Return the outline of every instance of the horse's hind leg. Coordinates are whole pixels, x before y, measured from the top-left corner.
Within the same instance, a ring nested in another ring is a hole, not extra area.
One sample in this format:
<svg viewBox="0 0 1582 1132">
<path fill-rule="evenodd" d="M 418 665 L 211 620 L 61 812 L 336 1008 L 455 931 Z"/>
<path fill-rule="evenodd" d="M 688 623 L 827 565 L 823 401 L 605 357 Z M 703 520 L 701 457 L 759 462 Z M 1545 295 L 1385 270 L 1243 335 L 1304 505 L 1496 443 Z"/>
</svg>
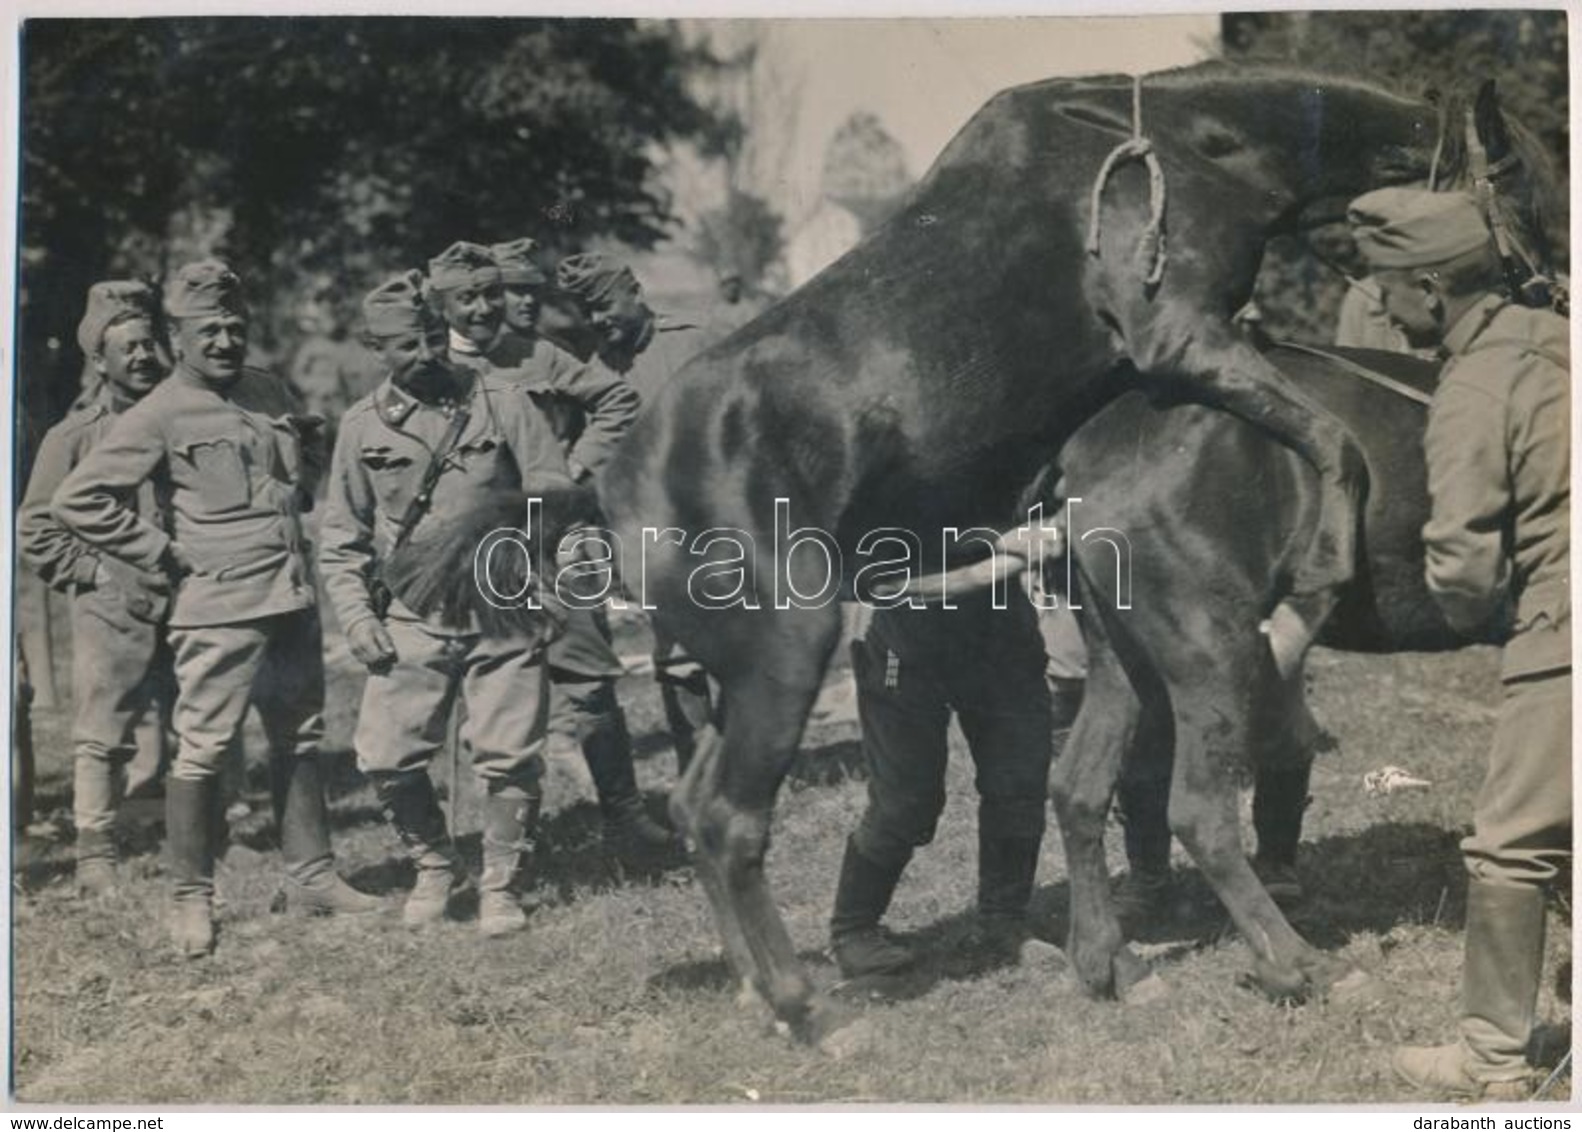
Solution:
<svg viewBox="0 0 1582 1132">
<path fill-rule="evenodd" d="M 757 622 L 770 631 L 754 635 L 752 662 L 729 674 L 723 671 L 730 707 L 722 737 L 699 754 L 672 812 L 694 844 L 696 863 L 736 970 L 767 1000 L 777 1017 L 801 1037 L 814 1038 L 821 1021 L 815 1016 L 812 985 L 803 970 L 767 886 L 764 869 L 773 803 L 794 757 L 808 712 L 817 696 L 825 663 L 839 633 L 839 609 L 798 611 L 795 616 Z"/>
<path fill-rule="evenodd" d="M 1103 839 L 1105 824 L 1124 758 L 1136 741 L 1143 704 L 1100 631 L 1090 633 L 1090 673 L 1082 705 L 1068 742 L 1051 772 L 1051 793 L 1064 847 L 1070 891 L 1070 923 L 1067 954 L 1083 988 L 1094 997 L 1117 993 L 1146 974 L 1146 966 L 1127 949 L 1111 902 Z"/>
<path fill-rule="evenodd" d="M 1310 946 L 1289 924 L 1243 855 L 1238 814 L 1239 771 L 1249 752 L 1248 688 L 1225 685 L 1218 688 L 1197 687 L 1180 691 L 1174 698 L 1176 742 L 1169 815 L 1172 829 L 1186 847 L 1228 911 L 1253 954 L 1255 978 L 1267 994 L 1279 1000 L 1301 1000 L 1328 987 L 1346 968 Z"/>
</svg>

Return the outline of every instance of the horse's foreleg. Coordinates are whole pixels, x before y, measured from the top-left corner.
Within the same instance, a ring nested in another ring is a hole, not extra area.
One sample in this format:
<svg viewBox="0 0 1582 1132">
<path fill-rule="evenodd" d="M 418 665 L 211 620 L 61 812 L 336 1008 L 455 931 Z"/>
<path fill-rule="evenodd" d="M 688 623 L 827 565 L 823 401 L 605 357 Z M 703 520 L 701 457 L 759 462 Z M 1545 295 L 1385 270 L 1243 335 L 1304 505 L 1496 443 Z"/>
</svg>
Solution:
<svg viewBox="0 0 1582 1132">
<path fill-rule="evenodd" d="M 1103 842 L 1105 823 L 1125 755 L 1135 740 L 1142 711 L 1138 697 L 1103 640 L 1095 634 L 1090 640 L 1090 674 L 1080 712 L 1066 745 L 1051 771 L 1051 794 L 1064 847 L 1070 890 L 1070 920 L 1067 954 L 1083 988 L 1094 997 L 1114 994 L 1147 973 L 1143 963 L 1128 951 L 1110 897 L 1108 872 Z"/>
<path fill-rule="evenodd" d="M 804 722 L 817 695 L 825 661 L 839 631 L 838 610 L 820 619 L 810 617 L 754 639 L 751 663 L 732 673 L 726 689 L 731 704 L 722 736 L 711 741 L 687 776 L 674 812 L 694 845 L 696 862 L 736 970 L 769 1004 L 778 1018 L 800 1036 L 812 1039 L 828 1020 L 816 1008 L 812 985 L 802 967 L 770 893 L 764 871 L 774 801 L 793 760 Z"/>
<path fill-rule="evenodd" d="M 701 853 L 699 839 L 703 828 L 702 815 L 720 789 L 720 771 L 723 764 L 723 737 L 710 727 L 699 734 L 697 747 L 688 769 L 671 794 L 670 811 L 673 823 L 687 838 L 696 860 L 698 876 L 715 916 L 728 959 L 744 993 L 758 994 L 758 968 L 740 921 L 727 897 L 720 870 L 715 865 L 716 855 Z"/>
</svg>

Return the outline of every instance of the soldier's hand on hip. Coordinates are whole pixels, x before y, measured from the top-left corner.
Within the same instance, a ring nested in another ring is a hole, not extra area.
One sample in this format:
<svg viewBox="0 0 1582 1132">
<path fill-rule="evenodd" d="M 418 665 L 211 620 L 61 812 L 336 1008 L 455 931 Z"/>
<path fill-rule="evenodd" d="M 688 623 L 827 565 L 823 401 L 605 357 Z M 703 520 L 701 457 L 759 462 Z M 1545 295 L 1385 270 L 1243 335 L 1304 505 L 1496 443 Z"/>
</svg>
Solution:
<svg viewBox="0 0 1582 1132">
<path fill-rule="evenodd" d="M 353 625 L 347 632 L 348 647 L 353 656 L 368 669 L 370 673 L 380 674 L 386 673 L 398 657 L 393 642 L 383 624 L 375 618 L 368 618 Z"/>
<path fill-rule="evenodd" d="M 178 580 L 193 572 L 196 567 L 180 544 L 173 541 L 168 543 L 165 552 L 164 560 L 162 564 L 166 572 L 174 579 Z"/>
</svg>

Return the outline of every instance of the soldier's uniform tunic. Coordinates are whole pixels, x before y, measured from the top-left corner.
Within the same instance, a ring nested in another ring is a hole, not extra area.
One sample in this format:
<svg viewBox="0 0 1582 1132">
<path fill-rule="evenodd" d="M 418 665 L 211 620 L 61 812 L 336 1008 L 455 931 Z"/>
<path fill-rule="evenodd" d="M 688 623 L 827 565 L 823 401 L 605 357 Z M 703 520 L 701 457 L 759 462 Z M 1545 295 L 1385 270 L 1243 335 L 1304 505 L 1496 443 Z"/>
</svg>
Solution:
<svg viewBox="0 0 1582 1132">
<path fill-rule="evenodd" d="M 164 627 L 162 602 L 154 601 L 130 567 L 97 551 L 61 525 L 50 512 L 51 499 L 65 478 L 106 435 L 130 403 L 110 382 L 104 381 L 76 401 L 67 416 L 48 432 L 40 446 L 17 521 L 19 550 L 26 563 L 52 588 L 72 595 L 74 718 L 72 736 L 76 757 L 104 762 L 109 776 L 126 774 L 126 791 L 156 780 L 164 768 L 165 726 L 174 698 L 173 662 Z M 108 830 L 113 822 L 114 809 L 82 796 L 81 783 L 73 795 L 77 829 Z M 144 483 L 135 492 L 136 513 L 154 525 L 163 524 L 152 483 Z"/>
<path fill-rule="evenodd" d="M 443 745 L 446 724 L 459 689 L 468 707 L 463 739 L 472 750 L 474 770 L 486 781 L 536 787 L 541 770 L 546 706 L 542 649 L 534 639 L 484 637 L 471 625 L 447 625 L 436 617 L 423 619 L 396 599 L 384 620 L 398 657 L 388 673 L 368 676 L 354 740 L 360 768 L 371 774 L 421 771 Z M 319 558 L 326 596 L 345 630 L 376 616 L 369 587 L 370 580 L 449 425 L 452 408 L 419 402 L 387 380 L 344 415 L 325 498 Z M 463 398 L 470 416 L 434 487 L 428 515 L 454 515 L 482 506 L 494 493 L 519 486 L 528 491 L 568 486 L 569 478 L 551 432 L 525 399 L 500 383 L 472 376 Z"/>
<path fill-rule="evenodd" d="M 180 366 L 168 378 L 127 411 L 66 479 L 54 497 L 54 517 L 95 547 L 148 574 L 161 573 L 169 542 L 178 542 L 195 568 L 177 586 L 168 622 L 179 690 L 174 715 L 179 744 L 172 776 L 192 780 L 214 778 L 250 704 L 255 702 L 274 751 L 312 754 L 322 735 L 323 674 L 320 630 L 300 514 L 317 460 L 302 448 L 300 400 L 284 381 L 264 371 L 248 369 L 227 389 L 215 388 Z M 168 510 L 169 531 L 129 506 L 126 501 L 150 480 Z"/>
<path fill-rule="evenodd" d="M 1566 321 L 1549 312 L 1527 309 L 1490 295 L 1456 322 L 1444 339 L 1449 359 L 1433 399 L 1425 442 L 1433 507 L 1425 532 L 1428 584 L 1452 625 L 1470 634 L 1507 631 L 1502 666 L 1504 692 L 1487 772 L 1474 814 L 1474 834 L 1461 845 L 1473 878 L 1508 885 L 1551 881 L 1572 846 L 1569 552 L 1569 357 Z"/>
</svg>

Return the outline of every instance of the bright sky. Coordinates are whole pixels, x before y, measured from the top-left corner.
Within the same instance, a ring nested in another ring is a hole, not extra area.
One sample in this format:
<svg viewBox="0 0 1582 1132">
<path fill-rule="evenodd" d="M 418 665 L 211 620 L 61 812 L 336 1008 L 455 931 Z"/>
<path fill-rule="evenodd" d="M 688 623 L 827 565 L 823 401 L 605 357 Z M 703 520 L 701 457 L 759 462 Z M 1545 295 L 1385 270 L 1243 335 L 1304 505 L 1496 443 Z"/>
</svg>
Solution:
<svg viewBox="0 0 1582 1132">
<path fill-rule="evenodd" d="M 1058 75 L 1151 71 L 1196 62 L 1218 45 L 1218 16 L 1192 15 L 1177 17 L 840 20 L 768 21 L 765 28 L 770 65 L 803 75 L 788 167 L 792 179 L 782 203 L 791 215 L 802 213 L 816 200 L 825 145 L 836 128 L 856 109 L 872 110 L 906 150 L 912 176 L 921 175 L 959 128 L 992 94 L 1009 86 Z"/>
</svg>

